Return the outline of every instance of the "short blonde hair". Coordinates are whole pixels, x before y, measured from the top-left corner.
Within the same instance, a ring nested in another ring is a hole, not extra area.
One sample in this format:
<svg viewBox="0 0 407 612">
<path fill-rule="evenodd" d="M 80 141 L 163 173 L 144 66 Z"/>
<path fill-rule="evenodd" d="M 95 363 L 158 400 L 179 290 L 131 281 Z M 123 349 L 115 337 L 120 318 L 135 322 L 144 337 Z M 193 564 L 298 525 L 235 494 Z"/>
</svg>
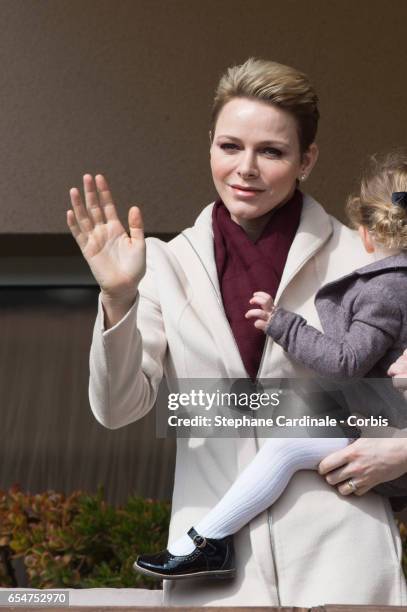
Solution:
<svg viewBox="0 0 407 612">
<path fill-rule="evenodd" d="M 298 133 L 301 153 L 304 153 L 315 140 L 319 117 L 318 104 L 318 98 L 307 76 L 294 68 L 280 64 L 276 62 L 253 58 L 249 58 L 244 64 L 229 67 L 221 78 L 216 90 L 213 104 L 211 122 L 211 133 L 213 137 L 219 114 L 224 105 L 234 98 L 239 97 L 256 99 L 278 107 L 292 114 L 296 120 L 298 127 Z"/>
<path fill-rule="evenodd" d="M 402 203 L 396 204 L 392 202 L 392 194 L 396 192 L 407 192 L 407 149 L 398 149 L 384 155 L 375 155 L 370 158 L 368 166 L 363 175 L 359 193 L 350 196 L 347 203 L 347 212 L 351 222 L 354 227 L 362 226 L 366 227 L 375 242 L 387 249 L 407 249 L 407 209 Z"/>
</svg>

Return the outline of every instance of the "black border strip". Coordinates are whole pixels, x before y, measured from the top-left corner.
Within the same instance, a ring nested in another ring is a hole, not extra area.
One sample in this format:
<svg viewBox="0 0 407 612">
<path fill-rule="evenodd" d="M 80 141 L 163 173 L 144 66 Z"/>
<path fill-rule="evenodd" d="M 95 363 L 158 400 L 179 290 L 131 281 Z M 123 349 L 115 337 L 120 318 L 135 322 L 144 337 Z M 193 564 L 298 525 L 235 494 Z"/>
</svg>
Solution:
<svg viewBox="0 0 407 612">
<path fill-rule="evenodd" d="M 0 257 L 29 257 L 80 256 L 80 251 L 75 241 L 70 234 L 65 233 L 35 234 L 25 234 L 17 233 L 15 234 L 0 234 Z M 166 242 L 175 237 L 176 233 L 146 233 L 146 237 L 156 237 Z"/>
</svg>

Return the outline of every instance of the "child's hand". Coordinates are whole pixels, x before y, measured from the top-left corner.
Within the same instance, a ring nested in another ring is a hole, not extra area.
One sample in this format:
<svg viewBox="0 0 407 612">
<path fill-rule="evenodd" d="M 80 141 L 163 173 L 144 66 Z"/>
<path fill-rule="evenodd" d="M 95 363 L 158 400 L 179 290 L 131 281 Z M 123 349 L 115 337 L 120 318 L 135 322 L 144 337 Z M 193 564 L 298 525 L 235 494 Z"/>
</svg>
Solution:
<svg viewBox="0 0 407 612">
<path fill-rule="evenodd" d="M 261 291 L 254 292 L 253 297 L 249 300 L 249 304 L 261 306 L 258 308 L 249 310 L 245 315 L 246 319 L 255 318 L 254 325 L 257 328 L 265 332 L 270 318 L 275 309 L 274 301 L 270 295 Z"/>
</svg>

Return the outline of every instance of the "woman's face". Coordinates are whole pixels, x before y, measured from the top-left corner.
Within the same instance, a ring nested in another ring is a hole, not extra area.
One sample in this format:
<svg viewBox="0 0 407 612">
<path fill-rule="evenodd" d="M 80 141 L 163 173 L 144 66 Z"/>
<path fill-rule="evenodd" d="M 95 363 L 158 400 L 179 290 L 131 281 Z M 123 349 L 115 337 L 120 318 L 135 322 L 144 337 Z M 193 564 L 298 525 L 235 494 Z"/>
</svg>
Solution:
<svg viewBox="0 0 407 612">
<path fill-rule="evenodd" d="M 317 152 L 316 145 L 311 145 L 310 151 L 301 156 L 296 120 L 291 114 L 277 107 L 255 100 L 244 98 L 234 98 L 223 107 L 218 117 L 210 150 L 211 168 L 215 186 L 220 197 L 229 211 L 233 220 L 241 225 L 259 218 L 290 199 L 294 192 L 298 178 L 309 173 L 316 158 Z"/>
</svg>

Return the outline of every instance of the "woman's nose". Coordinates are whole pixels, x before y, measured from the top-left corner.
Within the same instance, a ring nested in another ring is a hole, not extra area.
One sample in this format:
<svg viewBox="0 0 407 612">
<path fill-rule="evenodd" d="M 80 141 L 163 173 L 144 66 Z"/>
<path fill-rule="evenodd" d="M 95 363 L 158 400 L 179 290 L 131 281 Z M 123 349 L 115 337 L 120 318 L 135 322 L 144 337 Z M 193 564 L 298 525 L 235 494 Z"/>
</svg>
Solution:
<svg viewBox="0 0 407 612">
<path fill-rule="evenodd" d="M 241 160 L 237 171 L 240 176 L 245 179 L 251 178 L 255 178 L 258 176 L 259 172 L 254 156 L 250 154 L 244 156 Z"/>
</svg>

